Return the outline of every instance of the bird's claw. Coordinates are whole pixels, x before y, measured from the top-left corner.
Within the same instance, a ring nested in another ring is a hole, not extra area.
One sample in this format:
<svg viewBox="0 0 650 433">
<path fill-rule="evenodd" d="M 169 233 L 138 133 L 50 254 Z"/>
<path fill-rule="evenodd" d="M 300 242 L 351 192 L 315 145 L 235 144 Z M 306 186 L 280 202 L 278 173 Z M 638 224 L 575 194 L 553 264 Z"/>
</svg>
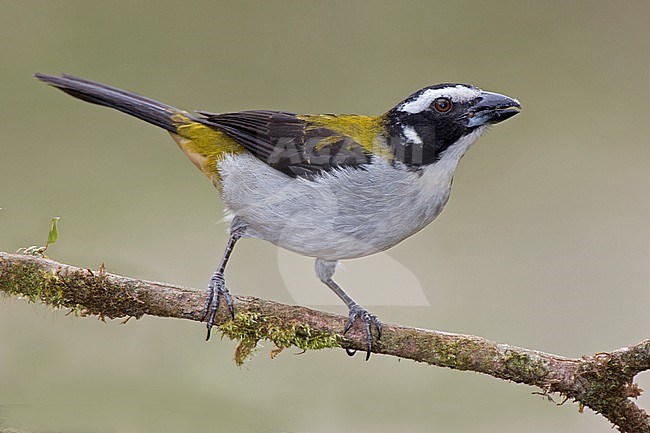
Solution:
<svg viewBox="0 0 650 433">
<path fill-rule="evenodd" d="M 349 317 L 344 329 L 344 335 L 351 329 L 357 317 L 363 321 L 365 328 L 367 353 L 366 356 L 366 361 L 369 360 L 372 348 L 373 340 L 371 326 L 373 323 L 377 331 L 377 339 L 381 338 L 382 324 L 380 320 L 376 316 L 357 304 L 355 304 L 349 308 Z M 352 356 L 357 352 L 346 348 L 346 351 L 349 356 Z"/>
<path fill-rule="evenodd" d="M 210 339 L 212 326 L 213 327 L 222 296 L 224 298 L 227 306 L 232 318 L 234 319 L 234 309 L 231 295 L 225 285 L 225 278 L 221 275 L 214 275 L 210 280 L 207 292 L 206 301 L 204 307 L 204 315 L 201 321 L 206 321 L 207 331 L 206 341 Z"/>
</svg>

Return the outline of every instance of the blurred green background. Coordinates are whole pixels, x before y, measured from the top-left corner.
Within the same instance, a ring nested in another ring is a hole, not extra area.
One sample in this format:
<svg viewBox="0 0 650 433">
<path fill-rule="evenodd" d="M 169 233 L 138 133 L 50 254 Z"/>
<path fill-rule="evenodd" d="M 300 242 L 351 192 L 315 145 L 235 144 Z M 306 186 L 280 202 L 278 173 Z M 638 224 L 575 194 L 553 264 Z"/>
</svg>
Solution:
<svg viewBox="0 0 650 433">
<path fill-rule="evenodd" d="M 9 252 L 45 241 L 51 217 L 60 216 L 61 239 L 47 253 L 56 260 L 96 269 L 103 261 L 111 273 L 204 288 L 226 241 L 221 204 L 214 189 L 164 132 L 116 112 L 81 103 L 36 81 L 31 74 L 65 72 L 123 87 L 186 109 L 225 111 L 261 108 L 307 112 L 381 113 L 420 87 L 440 82 L 466 82 L 520 99 L 524 112 L 485 135 L 460 163 L 450 203 L 435 223 L 385 254 L 347 263 L 341 278 L 352 295 L 387 322 L 479 335 L 490 339 L 574 357 L 623 346 L 650 337 L 650 83 L 650 2 L 627 2 L 195 2 L 1 1 L 0 23 L 1 78 L 0 85 L 0 250 Z M 42 431 L 139 433 L 160 432 L 611 432 L 609 423 L 588 410 L 580 415 L 574 403 L 556 407 L 524 386 L 382 356 L 348 358 L 341 349 L 295 355 L 291 349 L 270 361 L 267 347 L 241 369 L 232 363 L 233 343 L 216 338 L 205 344 L 202 324 L 147 317 L 124 324 L 74 317 L 14 298 L 0 300 L 0 426 Z M 281 252 L 262 241 L 245 240 L 237 246 L 226 277 L 232 291 L 287 302 L 306 302 L 342 314 L 346 308 L 315 279 L 312 261 Z M 375 297 L 374 286 L 388 280 L 396 292 Z M 422 296 L 399 300 L 400 281 L 416 292 Z M 640 386 L 650 388 L 649 372 L 640 377 Z M 296 264 L 286 276 L 286 259 Z M 639 401 L 647 409 L 650 399 L 646 394 Z"/>
</svg>

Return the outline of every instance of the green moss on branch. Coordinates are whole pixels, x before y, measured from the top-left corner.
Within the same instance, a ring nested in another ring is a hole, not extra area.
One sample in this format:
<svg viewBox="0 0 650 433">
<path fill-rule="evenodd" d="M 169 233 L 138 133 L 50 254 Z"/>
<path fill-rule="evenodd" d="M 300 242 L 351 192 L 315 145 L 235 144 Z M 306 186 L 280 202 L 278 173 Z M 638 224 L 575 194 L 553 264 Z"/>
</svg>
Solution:
<svg viewBox="0 0 650 433">
<path fill-rule="evenodd" d="M 244 311 L 236 314 L 234 320 L 228 321 L 218 326 L 218 330 L 230 339 L 239 341 L 234 359 L 237 365 L 242 365 L 258 346 L 261 340 L 271 341 L 277 348 L 271 353 L 276 354 L 280 351 L 293 346 L 305 350 L 315 350 L 340 346 L 339 337 L 332 333 L 316 332 L 307 325 L 300 325 L 292 324 L 286 327 L 280 319 L 264 316 L 257 312 Z"/>
</svg>

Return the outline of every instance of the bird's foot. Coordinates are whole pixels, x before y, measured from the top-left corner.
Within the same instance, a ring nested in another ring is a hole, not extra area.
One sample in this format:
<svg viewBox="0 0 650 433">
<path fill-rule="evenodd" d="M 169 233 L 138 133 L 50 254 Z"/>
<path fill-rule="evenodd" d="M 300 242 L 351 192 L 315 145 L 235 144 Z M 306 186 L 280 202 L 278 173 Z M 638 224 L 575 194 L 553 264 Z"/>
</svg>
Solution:
<svg viewBox="0 0 650 433">
<path fill-rule="evenodd" d="M 377 339 L 381 338 L 382 325 L 381 321 L 373 314 L 356 303 L 349 308 L 349 317 L 344 330 L 344 335 L 351 329 L 356 319 L 359 318 L 363 321 L 365 328 L 367 353 L 366 357 L 366 361 L 369 360 L 372 348 L 373 341 L 372 328 L 373 323 L 377 331 Z M 356 352 L 355 350 L 345 349 L 348 355 L 353 356 Z"/>
<path fill-rule="evenodd" d="M 208 287 L 205 305 L 204 306 L 204 315 L 201 321 L 206 321 L 207 331 L 206 341 L 210 339 L 212 327 L 213 327 L 222 296 L 225 301 L 232 318 L 234 319 L 234 310 L 231 296 L 225 285 L 225 280 L 223 274 L 214 274 L 210 280 Z"/>
</svg>

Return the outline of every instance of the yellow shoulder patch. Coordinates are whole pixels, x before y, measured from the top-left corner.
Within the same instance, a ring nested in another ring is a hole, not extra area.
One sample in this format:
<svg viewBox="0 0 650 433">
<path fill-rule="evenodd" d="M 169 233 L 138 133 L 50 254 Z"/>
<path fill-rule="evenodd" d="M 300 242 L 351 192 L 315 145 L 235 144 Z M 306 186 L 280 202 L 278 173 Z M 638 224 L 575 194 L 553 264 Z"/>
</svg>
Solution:
<svg viewBox="0 0 650 433">
<path fill-rule="evenodd" d="M 246 151 L 244 147 L 225 133 L 192 120 L 186 112 L 179 112 L 170 117 L 178 132 L 170 133 L 179 146 L 194 164 L 198 168 L 207 176 L 219 190 L 221 186 L 221 179 L 217 169 L 217 163 L 229 154 L 240 154 Z M 387 143 L 385 124 L 385 116 L 339 115 L 297 115 L 296 117 L 305 122 L 305 134 L 323 128 L 331 131 L 316 145 L 317 149 L 339 142 L 341 138 L 350 138 L 349 146 L 354 146 L 358 145 L 367 152 L 392 160 L 394 156 Z"/>
<path fill-rule="evenodd" d="M 234 140 L 223 132 L 215 130 L 197 122 L 192 121 L 186 114 L 178 113 L 171 117 L 177 129 L 178 133 L 170 133 L 179 146 L 194 164 L 198 168 L 208 177 L 217 188 L 220 188 L 220 183 L 221 179 L 217 170 L 217 162 L 224 158 L 228 154 L 238 154 L 242 153 L 246 150 Z"/>
<path fill-rule="evenodd" d="M 373 154 L 381 156 L 389 160 L 393 159 L 393 153 L 388 146 L 386 137 L 385 120 L 385 116 L 343 115 L 335 115 L 328 114 L 324 115 L 297 115 L 298 118 L 307 122 L 306 131 L 321 128 L 326 128 L 342 136 L 348 136 L 357 143 L 365 150 Z M 332 138 L 327 138 L 328 143 L 334 141 Z"/>
</svg>

